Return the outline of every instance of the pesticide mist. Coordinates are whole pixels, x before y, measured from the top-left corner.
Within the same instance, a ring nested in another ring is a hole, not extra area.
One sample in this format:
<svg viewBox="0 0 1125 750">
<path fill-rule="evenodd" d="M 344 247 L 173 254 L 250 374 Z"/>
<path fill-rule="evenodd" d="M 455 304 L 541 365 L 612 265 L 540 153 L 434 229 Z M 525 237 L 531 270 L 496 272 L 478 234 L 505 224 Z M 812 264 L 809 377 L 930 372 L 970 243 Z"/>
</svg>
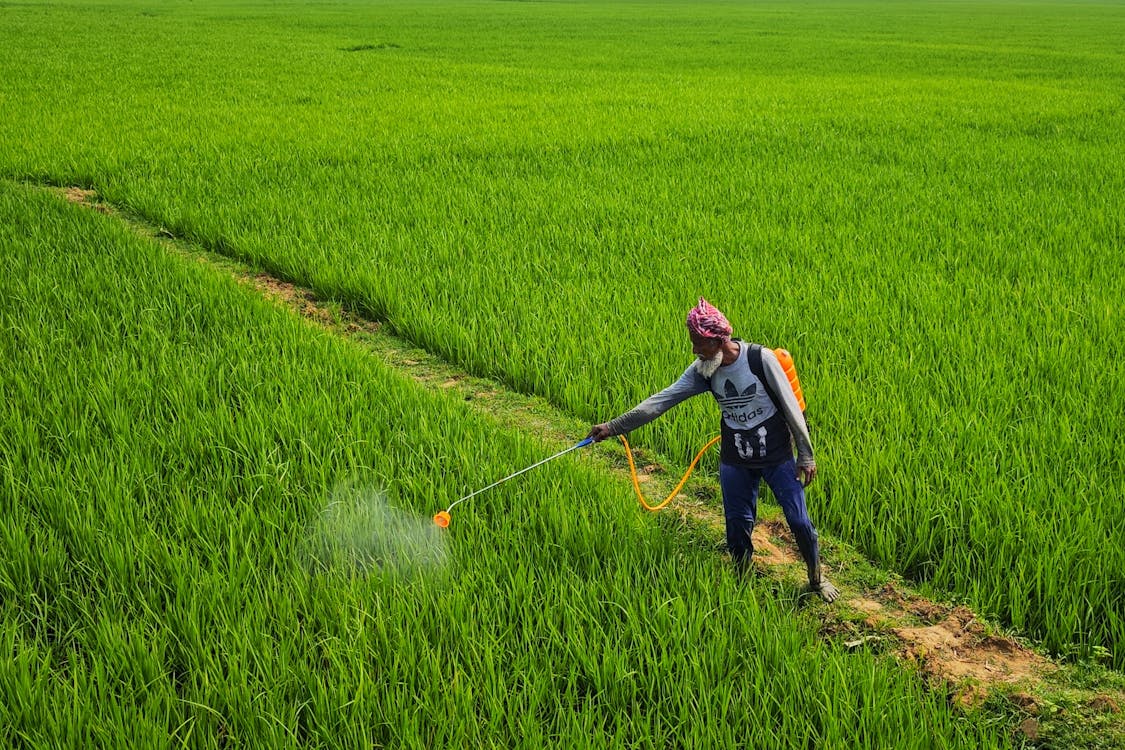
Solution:
<svg viewBox="0 0 1125 750">
<path fill-rule="evenodd" d="M 346 482 L 335 487 L 326 506 L 311 523 L 307 537 L 310 567 L 320 572 L 337 571 L 356 574 L 377 573 L 409 577 L 417 573 L 443 568 L 448 557 L 443 533 L 428 517 L 422 518 L 391 506 L 383 491 L 353 482 Z"/>
</svg>

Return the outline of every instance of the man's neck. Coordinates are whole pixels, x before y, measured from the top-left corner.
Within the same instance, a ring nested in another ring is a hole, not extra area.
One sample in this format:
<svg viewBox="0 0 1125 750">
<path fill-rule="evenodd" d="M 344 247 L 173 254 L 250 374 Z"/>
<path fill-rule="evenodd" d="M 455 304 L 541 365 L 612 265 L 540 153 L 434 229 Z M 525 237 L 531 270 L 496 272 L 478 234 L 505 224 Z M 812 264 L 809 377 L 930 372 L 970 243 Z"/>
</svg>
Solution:
<svg viewBox="0 0 1125 750">
<path fill-rule="evenodd" d="M 722 366 L 728 366 L 734 363 L 738 358 L 740 351 L 740 343 L 736 340 L 732 339 L 724 343 L 722 350 L 723 353 Z"/>
</svg>

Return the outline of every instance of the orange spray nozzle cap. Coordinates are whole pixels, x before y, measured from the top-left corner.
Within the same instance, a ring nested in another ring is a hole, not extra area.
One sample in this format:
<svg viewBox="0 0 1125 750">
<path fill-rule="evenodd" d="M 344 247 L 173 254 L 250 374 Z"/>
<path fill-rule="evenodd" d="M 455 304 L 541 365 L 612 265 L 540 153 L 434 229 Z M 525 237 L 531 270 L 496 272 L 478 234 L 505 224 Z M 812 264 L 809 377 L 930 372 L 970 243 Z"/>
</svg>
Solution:
<svg viewBox="0 0 1125 750">
<path fill-rule="evenodd" d="M 440 511 L 434 515 L 433 519 L 435 524 L 441 528 L 445 528 L 449 526 L 451 519 L 450 514 L 446 511 Z"/>
</svg>

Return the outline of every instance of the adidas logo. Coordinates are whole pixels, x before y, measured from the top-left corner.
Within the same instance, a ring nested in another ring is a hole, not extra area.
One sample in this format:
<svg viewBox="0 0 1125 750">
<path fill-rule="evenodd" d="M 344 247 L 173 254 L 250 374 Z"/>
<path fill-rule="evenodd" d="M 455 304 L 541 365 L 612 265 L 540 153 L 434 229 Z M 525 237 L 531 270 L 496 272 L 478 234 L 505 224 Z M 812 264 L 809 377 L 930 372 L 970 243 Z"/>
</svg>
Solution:
<svg viewBox="0 0 1125 750">
<path fill-rule="evenodd" d="M 740 393 L 736 386 L 729 379 L 725 381 L 723 388 L 724 392 L 723 404 L 726 406 L 740 406 L 748 404 L 754 400 L 757 388 L 757 383 L 752 383 Z"/>
</svg>

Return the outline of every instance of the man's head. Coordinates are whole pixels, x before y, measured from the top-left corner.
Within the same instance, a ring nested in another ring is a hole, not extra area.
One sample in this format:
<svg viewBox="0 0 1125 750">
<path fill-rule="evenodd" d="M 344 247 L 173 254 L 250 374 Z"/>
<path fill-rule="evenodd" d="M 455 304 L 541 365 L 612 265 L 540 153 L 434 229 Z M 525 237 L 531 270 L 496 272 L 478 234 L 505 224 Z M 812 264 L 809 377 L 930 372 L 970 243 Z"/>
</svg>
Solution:
<svg viewBox="0 0 1125 750">
<path fill-rule="evenodd" d="M 699 360 L 697 370 L 706 377 L 711 377 L 722 363 L 724 345 L 731 340 L 732 326 L 720 311 L 701 297 L 698 305 L 689 312 L 686 322 L 692 342 L 692 351 Z"/>
<path fill-rule="evenodd" d="M 709 303 L 701 296 L 698 305 L 689 311 L 686 322 L 689 332 L 701 338 L 719 339 L 724 343 L 730 340 L 732 333 L 732 326 L 722 312 Z"/>
</svg>

